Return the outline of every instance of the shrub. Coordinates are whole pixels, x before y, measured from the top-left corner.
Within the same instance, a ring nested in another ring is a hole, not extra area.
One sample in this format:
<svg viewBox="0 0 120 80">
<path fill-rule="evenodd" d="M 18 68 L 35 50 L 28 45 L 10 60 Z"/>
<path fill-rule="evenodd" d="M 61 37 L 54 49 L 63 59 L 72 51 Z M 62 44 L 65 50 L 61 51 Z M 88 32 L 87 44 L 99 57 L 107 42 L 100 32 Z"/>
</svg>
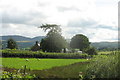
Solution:
<svg viewBox="0 0 120 80">
<path fill-rule="evenodd" d="M 85 78 L 116 78 L 120 77 L 119 73 L 118 75 L 119 70 L 118 65 L 119 65 L 118 60 L 118 53 L 120 56 L 120 52 L 116 52 L 116 54 L 107 55 L 103 55 L 97 56 L 93 62 L 92 61 L 90 65 L 89 65 L 85 75 Z"/>
<path fill-rule="evenodd" d="M 97 55 L 97 52 L 94 47 L 90 47 L 86 49 L 85 48 L 85 52 L 89 55 Z"/>
</svg>

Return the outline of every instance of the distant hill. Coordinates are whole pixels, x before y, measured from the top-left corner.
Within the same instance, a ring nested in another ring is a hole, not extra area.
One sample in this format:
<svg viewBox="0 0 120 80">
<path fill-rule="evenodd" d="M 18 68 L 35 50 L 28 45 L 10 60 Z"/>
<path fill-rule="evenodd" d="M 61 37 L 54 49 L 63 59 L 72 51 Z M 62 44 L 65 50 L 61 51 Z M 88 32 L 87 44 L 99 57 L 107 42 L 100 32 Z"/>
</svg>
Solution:
<svg viewBox="0 0 120 80">
<path fill-rule="evenodd" d="M 2 37 L 2 47 L 5 48 L 6 48 L 6 43 L 8 42 L 6 42 L 9 38 L 13 38 L 17 43 L 19 48 L 21 49 L 22 48 L 28 48 L 32 47 L 35 43 L 37 41 L 39 41 L 40 42 L 42 38 L 46 37 L 44 36 L 39 36 L 32 38 L 22 36 L 16 35 L 11 35 L 13 36 L 9 35 L 11 36 L 7 35 L 9 36 L 1 36 L 0 37 Z M 93 42 L 92 41 L 91 46 L 95 47 L 95 48 L 100 50 L 107 49 L 117 49 L 118 47 L 118 42 Z M 67 42 L 70 42 L 70 39 L 66 39 Z M 120 47 L 120 44 L 119 45 Z"/>
<path fill-rule="evenodd" d="M 22 36 L 16 35 L 9 35 L 11 36 L 7 35 L 9 36 L 1 36 L 0 37 L 2 37 L 2 47 L 3 49 L 7 47 L 6 43 L 7 45 L 7 40 L 10 38 L 14 39 L 17 43 L 19 48 L 21 49 L 22 48 L 29 48 L 33 46 L 34 45 L 36 41 L 42 41 L 40 40 L 46 36 L 39 36 L 32 38 Z"/>
<path fill-rule="evenodd" d="M 16 35 L 10 35 L 6 36 L 0 36 L 1 37 L 3 38 L 1 39 L 6 41 L 10 38 L 12 38 L 16 41 L 38 41 L 36 40 L 41 41 L 42 38 L 44 38 L 44 36 L 39 36 L 32 38 L 22 36 Z"/>
<path fill-rule="evenodd" d="M 117 47 L 120 46 L 119 42 L 94 42 L 90 44 L 92 45 L 90 46 L 92 46 L 99 50 L 107 49 L 111 50 L 119 48 Z"/>
</svg>

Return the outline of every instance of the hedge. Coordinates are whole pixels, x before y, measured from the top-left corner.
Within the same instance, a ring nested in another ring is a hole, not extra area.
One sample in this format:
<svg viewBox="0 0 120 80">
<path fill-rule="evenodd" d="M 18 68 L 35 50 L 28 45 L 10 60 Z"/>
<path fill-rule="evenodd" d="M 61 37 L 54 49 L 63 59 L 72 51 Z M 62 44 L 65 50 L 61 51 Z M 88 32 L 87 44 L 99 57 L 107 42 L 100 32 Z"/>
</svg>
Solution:
<svg viewBox="0 0 120 80">
<path fill-rule="evenodd" d="M 18 50 L 4 49 L 5 50 L 1 50 L 2 53 L 2 57 L 14 57 L 27 58 L 68 58 L 69 60 L 69 58 L 73 59 L 86 58 L 90 58 L 90 56 L 88 54 L 84 53 L 80 54 L 82 53 L 47 53 L 40 51 L 36 51 L 22 50 Z"/>
</svg>

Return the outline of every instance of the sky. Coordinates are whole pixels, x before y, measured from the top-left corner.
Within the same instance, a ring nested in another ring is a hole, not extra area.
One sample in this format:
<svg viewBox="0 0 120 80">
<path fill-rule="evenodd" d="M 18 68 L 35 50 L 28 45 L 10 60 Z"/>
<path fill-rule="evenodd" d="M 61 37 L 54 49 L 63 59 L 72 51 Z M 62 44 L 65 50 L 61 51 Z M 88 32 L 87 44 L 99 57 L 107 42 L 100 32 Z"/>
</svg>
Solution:
<svg viewBox="0 0 120 80">
<path fill-rule="evenodd" d="M 66 37 L 64 38 L 66 39 L 70 39 L 77 34 L 83 34 L 89 38 L 90 42 L 112 41 L 117 41 L 118 39 L 118 4 L 119 0 L 0 0 L 0 31 L 0 35 L 19 35 L 28 37 L 45 36 L 46 34 L 47 33 L 42 30 L 43 29 L 37 28 L 43 24 L 57 24 L 62 26 L 60 26 L 62 29 L 62 36 Z"/>
</svg>

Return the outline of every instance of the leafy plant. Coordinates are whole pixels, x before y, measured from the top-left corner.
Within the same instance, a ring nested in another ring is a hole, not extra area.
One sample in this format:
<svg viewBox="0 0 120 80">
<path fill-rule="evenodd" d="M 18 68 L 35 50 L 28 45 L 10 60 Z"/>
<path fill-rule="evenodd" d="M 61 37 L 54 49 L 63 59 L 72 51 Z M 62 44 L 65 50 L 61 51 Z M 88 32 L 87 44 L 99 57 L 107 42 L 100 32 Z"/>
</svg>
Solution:
<svg viewBox="0 0 120 80">
<path fill-rule="evenodd" d="M 93 78 L 94 75 L 94 78 L 117 78 L 119 76 L 118 73 L 118 55 L 120 55 L 120 52 L 118 51 L 117 50 L 114 54 L 106 55 L 100 55 L 94 58 L 93 61 L 92 63 L 91 61 L 91 65 L 89 65 L 85 75 L 85 78 Z"/>
<path fill-rule="evenodd" d="M 3 79 L 8 78 L 6 79 L 11 79 L 12 80 L 18 78 L 16 79 L 23 78 L 36 78 L 35 74 L 33 75 L 29 73 L 26 72 L 26 66 L 25 64 L 23 71 L 24 72 L 20 72 L 20 68 L 17 72 L 17 70 L 14 70 L 14 72 L 10 72 L 4 71 L 3 70 L 1 78 Z"/>
</svg>

